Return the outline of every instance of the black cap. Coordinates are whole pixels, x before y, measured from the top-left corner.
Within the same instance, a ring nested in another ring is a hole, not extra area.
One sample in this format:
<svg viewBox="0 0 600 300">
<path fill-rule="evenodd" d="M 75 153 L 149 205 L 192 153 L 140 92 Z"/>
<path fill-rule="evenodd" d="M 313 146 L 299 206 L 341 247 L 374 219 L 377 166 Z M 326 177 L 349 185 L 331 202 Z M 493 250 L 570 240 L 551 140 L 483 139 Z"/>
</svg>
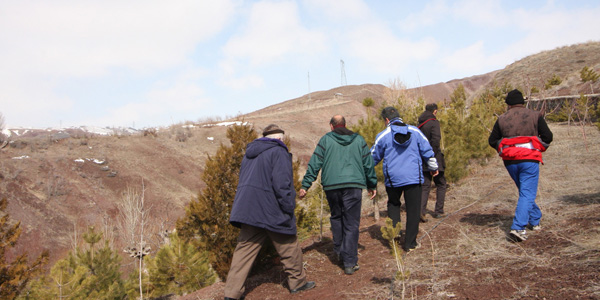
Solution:
<svg viewBox="0 0 600 300">
<path fill-rule="evenodd" d="M 515 89 L 508 93 L 505 99 L 506 104 L 509 105 L 523 104 L 526 102 L 525 101 L 522 94 L 519 90 Z"/>
</svg>

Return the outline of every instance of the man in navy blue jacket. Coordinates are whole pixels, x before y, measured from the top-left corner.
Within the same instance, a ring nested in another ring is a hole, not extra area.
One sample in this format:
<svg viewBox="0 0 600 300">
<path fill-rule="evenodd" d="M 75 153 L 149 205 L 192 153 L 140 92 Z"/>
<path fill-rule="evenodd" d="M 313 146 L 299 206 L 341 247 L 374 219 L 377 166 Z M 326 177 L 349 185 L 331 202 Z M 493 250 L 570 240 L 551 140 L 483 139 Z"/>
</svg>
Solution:
<svg viewBox="0 0 600 300">
<path fill-rule="evenodd" d="M 378 134 L 370 152 L 376 165 L 383 159 L 383 171 L 385 179 L 386 191 L 388 195 L 388 216 L 392 219 L 394 227 L 400 220 L 400 198 L 403 193 L 406 207 L 406 231 L 403 248 L 407 253 L 418 246 L 416 240 L 420 220 L 421 208 L 421 186 L 424 180 L 423 173 L 423 161 L 432 175 L 436 177 L 438 166 L 432 148 L 426 138 L 417 127 L 405 124 L 400 117 L 398 111 L 393 107 L 387 107 L 382 110 L 381 116 L 386 124 L 387 128 Z"/>
<path fill-rule="evenodd" d="M 225 299 L 241 299 L 245 290 L 244 284 L 254 261 L 267 237 L 271 240 L 275 248 L 281 257 L 281 261 L 288 276 L 288 285 L 291 293 L 295 293 L 313 288 L 316 282 L 306 281 L 306 274 L 303 268 L 302 252 L 297 240 L 296 218 L 294 214 L 296 193 L 294 189 L 292 161 L 291 155 L 282 140 L 284 133 L 277 125 L 271 124 L 264 129 L 262 138 L 256 139 L 247 145 L 246 152 L 241 165 L 239 180 L 230 218 L 230 223 L 241 229 L 229 272 L 227 278 L 225 288 Z"/>
</svg>

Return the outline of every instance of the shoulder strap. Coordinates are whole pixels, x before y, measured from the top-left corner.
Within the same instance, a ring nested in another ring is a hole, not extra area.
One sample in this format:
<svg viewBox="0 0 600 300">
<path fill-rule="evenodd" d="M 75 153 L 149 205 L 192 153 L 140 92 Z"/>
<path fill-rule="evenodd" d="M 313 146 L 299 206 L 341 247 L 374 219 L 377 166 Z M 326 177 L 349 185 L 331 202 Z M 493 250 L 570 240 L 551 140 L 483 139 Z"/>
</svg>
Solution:
<svg viewBox="0 0 600 300">
<path fill-rule="evenodd" d="M 429 119 L 428 119 L 416 127 L 420 128 L 419 129 L 428 122 L 432 120 L 435 120 L 435 118 L 431 118 Z"/>
</svg>

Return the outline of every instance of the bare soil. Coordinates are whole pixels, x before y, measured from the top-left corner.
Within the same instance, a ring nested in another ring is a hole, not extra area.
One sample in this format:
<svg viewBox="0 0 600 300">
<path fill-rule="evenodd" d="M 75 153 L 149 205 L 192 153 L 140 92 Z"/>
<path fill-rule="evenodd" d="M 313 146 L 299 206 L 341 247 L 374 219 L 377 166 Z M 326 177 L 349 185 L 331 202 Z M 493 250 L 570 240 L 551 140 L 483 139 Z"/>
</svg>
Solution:
<svg viewBox="0 0 600 300">
<path fill-rule="evenodd" d="M 550 125 L 556 139 L 546 153 L 541 171 L 537 202 L 543 211 L 542 231 L 530 233 L 529 239 L 520 243 L 513 242 L 507 234 L 511 225 L 518 194 L 499 157 L 492 157 L 487 165 L 475 167 L 469 177 L 451 187 L 447 194 L 446 207 L 447 217 L 421 223 L 419 237 L 421 247 L 403 256 L 403 265 L 411 274 L 405 281 L 394 279 L 397 268 L 387 241 L 382 238 L 380 228 L 384 225 L 385 209 L 381 209 L 382 219 L 375 221 L 368 203 L 363 204 L 364 217 L 361 222 L 359 244 L 359 263 L 361 268 L 353 275 L 345 275 L 334 259 L 330 233 L 327 229 L 322 240 L 317 236 L 302 242 L 305 263 L 308 279 L 316 282 L 316 288 L 293 296 L 286 289 L 286 278 L 279 264 L 275 263 L 271 266 L 254 266 L 259 270 L 248 279 L 246 299 L 600 299 L 600 184 L 600 174 L 594 171 L 600 167 L 600 134 L 596 128 L 586 127 L 584 140 L 581 127 L 558 125 Z M 205 299 L 222 299 L 224 283 L 220 282 L 196 292 L 176 298 L 180 300 Z M 431 193 L 430 207 L 435 200 Z"/>
</svg>

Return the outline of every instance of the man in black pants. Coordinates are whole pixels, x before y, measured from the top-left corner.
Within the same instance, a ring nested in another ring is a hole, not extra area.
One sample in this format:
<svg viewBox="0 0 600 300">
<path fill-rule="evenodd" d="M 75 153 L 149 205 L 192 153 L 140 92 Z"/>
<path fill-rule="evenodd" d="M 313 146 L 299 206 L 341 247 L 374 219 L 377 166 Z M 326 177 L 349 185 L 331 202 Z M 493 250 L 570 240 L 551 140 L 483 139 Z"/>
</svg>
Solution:
<svg viewBox="0 0 600 300">
<path fill-rule="evenodd" d="M 437 161 L 439 174 L 436 177 L 432 176 L 428 170 L 424 170 L 424 182 L 422 187 L 421 210 L 421 222 L 427 222 L 426 211 L 432 180 L 434 181 L 436 188 L 436 202 L 433 215 L 434 218 L 444 217 L 444 206 L 446 190 L 447 186 L 444 174 L 445 166 L 444 156 L 441 150 L 441 131 L 440 124 L 436 117 L 438 109 L 438 105 L 434 103 L 426 104 L 426 110 L 418 117 L 418 127 L 423 133 L 428 140 L 435 154 L 435 157 Z"/>
<path fill-rule="evenodd" d="M 408 252 L 418 247 L 416 240 L 418 231 L 421 209 L 421 186 L 424 180 L 423 175 L 423 162 L 432 175 L 436 177 L 438 166 L 432 149 L 426 138 L 417 127 L 405 124 L 400 117 L 398 111 L 393 107 L 387 107 L 382 110 L 381 116 L 385 121 L 387 128 L 379 133 L 371 149 L 371 154 L 375 164 L 383 160 L 383 171 L 385 178 L 385 184 L 388 197 L 388 216 L 392 219 L 394 227 L 400 220 L 400 196 L 404 193 L 406 208 L 406 232 L 403 249 Z"/>
</svg>

